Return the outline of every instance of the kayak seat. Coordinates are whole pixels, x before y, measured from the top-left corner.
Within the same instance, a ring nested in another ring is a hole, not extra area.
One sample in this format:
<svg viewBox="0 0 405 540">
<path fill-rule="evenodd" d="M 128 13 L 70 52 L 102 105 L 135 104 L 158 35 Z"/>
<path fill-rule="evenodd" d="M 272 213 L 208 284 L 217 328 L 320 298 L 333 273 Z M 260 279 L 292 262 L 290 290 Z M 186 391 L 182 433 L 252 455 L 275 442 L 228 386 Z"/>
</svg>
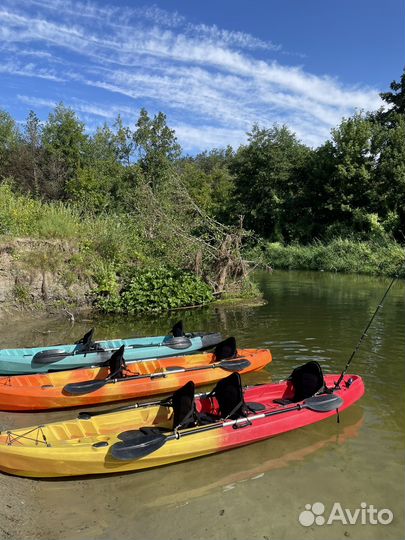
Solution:
<svg viewBox="0 0 405 540">
<path fill-rule="evenodd" d="M 217 362 L 222 360 L 236 357 L 237 355 L 236 341 L 234 337 L 230 337 L 225 340 L 217 344 L 214 351 L 214 361 Z"/>
<path fill-rule="evenodd" d="M 218 382 L 211 394 L 216 397 L 219 407 L 219 413 L 222 419 L 236 419 L 242 416 L 245 416 L 247 407 L 244 400 L 240 375 L 238 372 L 233 372 L 232 374 Z"/>
<path fill-rule="evenodd" d="M 182 428 L 183 429 L 194 427 L 197 423 L 197 412 L 194 398 L 195 390 L 195 386 L 193 381 L 190 381 L 182 387 L 175 391 L 172 397 L 173 417 L 173 428 L 174 430 Z"/>
<path fill-rule="evenodd" d="M 78 352 L 82 353 L 86 353 L 89 352 L 93 344 L 93 342 L 94 328 L 93 328 L 85 334 L 81 339 L 75 342 L 76 345 L 81 345 L 81 346 L 78 351 Z"/>
<path fill-rule="evenodd" d="M 118 350 L 113 353 L 108 362 L 110 370 L 110 377 L 115 378 L 123 378 L 123 371 L 126 367 L 126 365 L 123 356 L 125 348 L 123 344 Z"/>
<path fill-rule="evenodd" d="M 320 364 L 315 361 L 310 361 L 305 364 L 294 369 L 289 378 L 287 379 L 289 383 L 287 392 L 285 393 L 289 396 L 292 389 L 293 393 L 291 397 L 286 396 L 280 399 L 275 399 L 274 402 L 283 405 L 299 402 L 313 396 L 317 393 L 323 393 L 329 391 L 326 387 L 322 370 Z"/>
<path fill-rule="evenodd" d="M 183 324 L 182 320 L 180 320 L 173 326 L 170 332 L 173 336 L 174 337 L 181 337 L 185 336 Z"/>
</svg>

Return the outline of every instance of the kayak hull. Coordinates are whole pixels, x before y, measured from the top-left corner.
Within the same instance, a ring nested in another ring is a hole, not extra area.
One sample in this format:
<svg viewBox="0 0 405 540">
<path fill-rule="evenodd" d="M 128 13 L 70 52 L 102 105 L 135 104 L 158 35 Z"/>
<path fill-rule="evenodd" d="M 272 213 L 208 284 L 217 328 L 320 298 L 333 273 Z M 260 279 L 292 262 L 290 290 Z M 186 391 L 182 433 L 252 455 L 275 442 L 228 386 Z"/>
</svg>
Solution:
<svg viewBox="0 0 405 540">
<path fill-rule="evenodd" d="M 245 390 L 245 401 L 263 404 L 266 412 L 285 410 L 284 413 L 245 422 L 237 430 L 232 425 L 190 434 L 195 428 L 181 432 L 179 438 L 172 438 L 157 450 L 139 459 L 121 461 L 112 457 L 111 448 L 118 442 L 120 433 L 146 426 L 158 426 L 170 429 L 172 411 L 170 407 L 154 405 L 109 413 L 88 418 L 55 423 L 7 432 L 0 433 L 0 470 L 16 475 L 34 477 L 79 476 L 132 471 L 170 464 L 250 444 L 336 416 L 336 411 L 316 412 L 305 408 L 288 411 L 293 405 L 284 406 L 274 403 L 274 399 L 289 397 L 288 383 L 258 385 Z M 364 395 L 363 379 L 355 375 L 346 375 L 340 388 L 334 392 L 344 400 L 338 412 L 344 411 Z M 203 397 L 196 402 L 199 410 L 215 407 L 215 400 Z M 325 379 L 328 386 L 332 386 L 338 375 L 327 375 Z"/>
<path fill-rule="evenodd" d="M 90 391 L 81 395 L 73 395 L 66 390 L 66 385 L 86 381 L 103 381 L 109 374 L 109 367 L 99 367 L 50 373 L 5 377 L 0 377 L 0 411 L 33 411 L 86 406 L 146 397 L 166 393 L 171 393 L 191 379 L 198 386 L 215 382 L 229 375 L 229 371 L 215 366 L 215 356 L 212 352 L 193 355 L 143 361 L 128 364 L 127 376 L 133 377 L 115 380 L 94 391 Z M 239 351 L 239 355 L 249 361 L 249 365 L 239 373 L 246 373 L 260 370 L 272 360 L 270 351 L 264 350 L 247 349 Z M 177 371 L 170 372 L 166 369 L 175 367 Z M 185 369 L 193 369 L 193 371 L 180 371 Z M 205 370 L 200 368 L 206 366 Z"/>
<path fill-rule="evenodd" d="M 176 339 L 171 336 L 162 336 L 139 338 L 106 340 L 94 342 L 99 350 L 89 352 L 85 354 L 81 353 L 81 345 L 76 344 L 18 349 L 0 349 L 0 375 L 10 375 L 42 373 L 88 367 L 101 364 L 108 361 L 113 351 L 119 349 L 123 344 L 125 348 L 125 358 L 128 362 L 153 358 L 159 358 L 175 356 L 182 352 L 186 354 L 213 347 L 223 339 L 220 333 L 191 333 Z"/>
</svg>

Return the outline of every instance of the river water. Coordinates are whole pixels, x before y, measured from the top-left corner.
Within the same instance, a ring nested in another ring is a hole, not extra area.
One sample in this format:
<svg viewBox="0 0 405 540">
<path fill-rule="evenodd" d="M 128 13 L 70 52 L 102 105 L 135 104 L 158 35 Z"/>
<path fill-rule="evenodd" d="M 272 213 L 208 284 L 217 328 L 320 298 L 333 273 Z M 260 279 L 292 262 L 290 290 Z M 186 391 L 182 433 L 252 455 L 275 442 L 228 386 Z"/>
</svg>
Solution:
<svg viewBox="0 0 405 540">
<path fill-rule="evenodd" d="M 360 402 L 341 414 L 340 424 L 333 418 L 277 438 L 228 452 L 157 469 L 122 475 L 73 480 L 37 481 L 2 475 L 0 479 L 1 498 L 7 509 L 0 516 L 0 537 L 26 538 L 219 539 L 339 539 L 344 537 L 359 539 L 404 538 L 405 432 L 405 284 L 401 280 L 394 285 L 354 360 L 350 371 L 363 376 L 367 392 Z M 0 321 L 0 347 L 71 342 L 95 324 L 98 338 L 165 333 L 181 314 L 187 330 L 219 330 L 225 335 L 235 335 L 239 346 L 271 348 L 273 361 L 264 372 L 244 377 L 244 383 L 259 383 L 286 378 L 294 367 L 311 359 L 318 360 L 326 373 L 339 373 L 349 357 L 389 283 L 388 279 L 306 272 L 257 273 L 256 278 L 268 303 L 260 306 L 217 306 L 140 319 L 104 318 L 94 321 L 79 321 L 73 326 L 64 320 L 27 317 L 12 324 L 7 320 Z M 371 524 L 368 517 L 353 524 L 347 523 L 347 514 L 335 513 L 336 519 L 330 524 L 303 526 L 298 519 L 305 506 L 314 503 L 324 504 L 323 517 L 327 520 L 334 504 L 339 502 L 343 512 L 366 508 L 389 509 L 394 517 L 390 524 Z M 0 413 L 0 428 L 21 426 L 77 416 L 75 410 L 43 414 L 18 414 Z"/>
</svg>

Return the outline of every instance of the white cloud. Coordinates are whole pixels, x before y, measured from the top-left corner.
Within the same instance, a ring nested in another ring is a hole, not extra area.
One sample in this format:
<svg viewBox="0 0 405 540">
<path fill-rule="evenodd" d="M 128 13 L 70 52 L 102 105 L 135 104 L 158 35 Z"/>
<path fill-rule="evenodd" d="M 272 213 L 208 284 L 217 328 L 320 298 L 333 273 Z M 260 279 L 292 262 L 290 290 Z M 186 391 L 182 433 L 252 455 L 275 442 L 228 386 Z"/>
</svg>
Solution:
<svg viewBox="0 0 405 540">
<path fill-rule="evenodd" d="M 255 50 L 268 55 L 287 54 L 280 46 L 244 33 L 201 24 L 192 24 L 177 13 L 171 13 L 154 6 L 121 8 L 76 0 L 26 0 L 22 6 L 11 0 L 3 0 L 0 16 L 0 38 L 3 44 L 0 49 L 9 58 L 0 65 L 0 73 L 18 76 L 43 78 L 56 83 L 65 83 L 64 90 L 71 89 L 70 104 L 80 113 L 109 120 L 120 112 L 132 119 L 142 105 L 166 112 L 180 131 L 179 139 L 190 140 L 199 148 L 215 145 L 225 137 L 230 138 L 221 144 L 238 144 L 255 121 L 265 126 L 276 122 L 289 124 L 307 144 L 317 145 L 327 137 L 330 129 L 356 109 L 374 109 L 382 105 L 376 89 L 347 86 L 330 76 L 318 76 L 307 72 L 300 66 L 283 65 L 280 61 L 259 59 Z M 54 92 L 43 98 L 43 103 L 56 101 Z M 97 98 L 78 99 L 90 90 Z M 20 96 L 20 103 L 27 99 L 40 99 Z M 29 55 L 30 63 L 22 62 Z"/>
</svg>

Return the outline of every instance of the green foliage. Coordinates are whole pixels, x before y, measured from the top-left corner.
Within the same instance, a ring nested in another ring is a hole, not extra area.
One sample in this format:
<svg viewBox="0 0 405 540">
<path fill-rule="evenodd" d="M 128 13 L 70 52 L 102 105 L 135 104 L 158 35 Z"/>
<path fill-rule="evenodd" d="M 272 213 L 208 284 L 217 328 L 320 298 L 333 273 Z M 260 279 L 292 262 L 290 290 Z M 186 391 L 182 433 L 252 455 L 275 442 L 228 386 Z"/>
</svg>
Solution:
<svg viewBox="0 0 405 540">
<path fill-rule="evenodd" d="M 21 305 L 22 306 L 27 306 L 31 301 L 30 289 L 28 285 L 24 283 L 17 283 L 14 285 L 13 296 L 17 303 Z"/>
<path fill-rule="evenodd" d="M 53 198 L 65 197 L 66 193 L 66 184 L 70 179 L 75 177 L 80 167 L 84 163 L 86 156 L 86 147 L 87 137 L 84 132 L 84 124 L 77 117 L 73 110 L 65 107 L 62 102 L 50 114 L 42 132 L 42 143 L 50 166 L 54 176 L 51 181 L 56 184 L 56 188 L 54 192 L 55 186 L 50 186 L 48 194 Z"/>
<path fill-rule="evenodd" d="M 382 116 L 389 117 L 391 113 L 397 113 L 405 115 L 405 67 L 401 76 L 400 82 L 392 81 L 390 85 L 391 92 L 380 93 L 380 97 L 387 103 L 391 106 L 390 110 Z"/>
<path fill-rule="evenodd" d="M 205 304 L 211 302 L 214 298 L 208 285 L 191 273 L 171 270 L 163 267 L 149 270 L 138 270 L 119 294 L 112 275 L 105 274 L 103 282 L 99 283 L 97 305 L 102 311 L 111 312 L 140 313 L 138 312 L 171 310 L 178 308 Z"/>
<path fill-rule="evenodd" d="M 0 234 L 68 242 L 72 255 L 64 270 L 67 280 L 87 279 L 95 283 L 98 305 L 105 311 L 136 311 L 174 308 L 211 301 L 212 291 L 249 296 L 257 293 L 247 280 L 248 266 L 241 254 L 247 243 L 257 243 L 248 259 L 286 268 L 306 268 L 336 271 L 390 274 L 405 237 L 405 157 L 404 72 L 399 83 L 394 81 L 390 91 L 381 95 L 391 109 L 357 114 L 345 119 L 332 131 L 330 139 L 316 149 L 307 148 L 286 126 L 253 127 L 246 143 L 234 152 L 231 148 L 210 150 L 192 157 L 180 157 L 181 148 L 163 112 L 151 117 L 143 108 L 132 130 L 119 115 L 111 127 L 105 124 L 89 135 L 74 111 L 59 104 L 43 126 L 32 110 L 21 130 L 8 113 L 0 111 L 0 201 Z M 38 259 L 42 267 L 55 266 L 47 255 Z"/>
<path fill-rule="evenodd" d="M 248 145 L 240 147 L 231 166 L 231 170 L 234 174 L 236 187 L 235 200 L 237 213 L 245 216 L 247 225 L 266 238 L 279 239 L 283 238 L 286 231 L 285 225 L 288 221 L 288 215 L 292 200 L 296 195 L 296 185 L 295 180 L 298 174 L 298 169 L 303 165 L 309 154 L 310 150 L 298 141 L 295 135 L 285 126 L 280 127 L 276 125 L 269 129 L 263 129 L 255 125 L 249 135 Z"/>
<path fill-rule="evenodd" d="M 151 119 L 145 109 L 141 109 L 139 118 L 136 125 L 136 129 L 133 134 L 133 140 L 136 145 L 140 159 L 140 165 L 145 175 L 147 181 L 154 191 L 162 187 L 166 178 L 167 172 L 173 162 L 180 156 L 181 148 L 177 141 L 174 130 L 170 129 L 167 125 L 166 120 L 166 116 L 160 112 Z"/>
<path fill-rule="evenodd" d="M 265 260 L 275 269 L 290 269 L 299 270 L 304 269 L 348 273 L 394 276 L 404 261 L 404 248 L 396 242 L 360 242 L 355 240 L 336 238 L 327 244 L 319 242 L 306 246 L 294 245 L 285 246 L 279 243 L 269 243 L 263 246 Z M 405 277 L 405 269 L 402 265 L 400 277 Z"/>
<path fill-rule="evenodd" d="M 234 178 L 230 171 L 230 165 L 234 157 L 232 149 L 229 147 L 224 150 L 215 149 L 209 152 L 204 152 L 198 155 L 193 158 L 189 157 L 184 159 L 179 162 L 178 167 L 179 172 L 190 195 L 199 207 L 217 219 L 226 222 L 233 221 L 228 218 L 233 214 L 232 203 L 232 197 L 234 189 Z"/>
</svg>

